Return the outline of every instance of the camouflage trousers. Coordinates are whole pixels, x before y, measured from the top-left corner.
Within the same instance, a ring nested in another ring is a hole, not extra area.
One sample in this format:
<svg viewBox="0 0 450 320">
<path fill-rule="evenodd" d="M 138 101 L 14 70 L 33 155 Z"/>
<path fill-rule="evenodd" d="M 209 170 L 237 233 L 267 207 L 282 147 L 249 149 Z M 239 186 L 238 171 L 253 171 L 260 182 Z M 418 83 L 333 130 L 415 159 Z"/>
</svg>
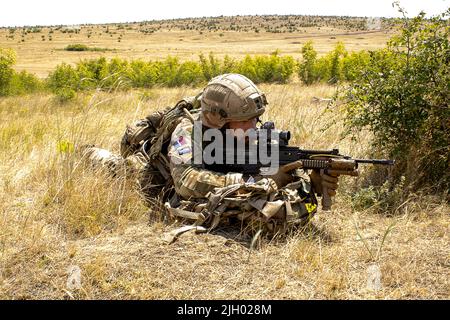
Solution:
<svg viewBox="0 0 450 320">
<path fill-rule="evenodd" d="M 134 154 L 125 158 L 101 148 L 90 147 L 83 149 L 83 157 L 95 167 L 107 169 L 113 176 L 122 172 L 135 176 L 138 186 L 150 203 L 155 203 L 156 197 L 164 203 L 166 217 L 172 220 L 181 220 L 194 226 L 201 226 L 210 230 L 214 229 L 220 225 L 228 225 L 235 224 L 240 226 L 242 230 L 251 234 L 261 230 L 270 235 L 274 235 L 285 232 L 289 227 L 307 222 L 317 212 L 317 200 L 313 193 L 307 176 L 300 176 L 293 182 L 278 190 L 274 181 L 263 176 L 256 177 L 253 182 L 232 185 L 221 188 L 216 188 L 205 197 L 188 200 L 184 199 L 175 193 L 173 189 L 171 193 L 167 193 L 168 197 L 161 197 L 161 190 L 168 187 L 168 181 L 163 179 L 155 168 L 150 165 L 141 154 Z"/>
<path fill-rule="evenodd" d="M 89 146 L 82 148 L 81 153 L 84 160 L 95 169 L 101 169 L 106 171 L 113 176 L 122 175 L 135 179 L 137 187 L 143 194 L 147 200 L 151 202 L 158 197 L 161 191 L 168 183 L 160 174 L 158 170 L 149 164 L 145 156 L 140 153 L 135 153 L 124 158 L 120 155 L 111 152 L 105 149 L 91 146 Z"/>
</svg>

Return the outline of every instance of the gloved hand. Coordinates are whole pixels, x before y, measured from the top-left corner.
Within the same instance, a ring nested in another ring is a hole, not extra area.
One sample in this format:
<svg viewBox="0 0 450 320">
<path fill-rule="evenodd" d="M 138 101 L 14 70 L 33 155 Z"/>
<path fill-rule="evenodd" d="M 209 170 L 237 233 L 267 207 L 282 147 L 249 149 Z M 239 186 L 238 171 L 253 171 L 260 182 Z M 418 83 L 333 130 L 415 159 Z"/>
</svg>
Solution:
<svg viewBox="0 0 450 320">
<path fill-rule="evenodd" d="M 311 182 L 315 192 L 321 195 L 323 194 L 323 187 L 327 188 L 328 195 L 330 196 L 334 196 L 336 195 L 336 191 L 338 187 L 338 176 L 334 176 L 326 174 L 321 175 L 319 171 L 314 169 L 310 175 Z"/>
<path fill-rule="evenodd" d="M 278 188 L 281 188 L 292 182 L 294 179 L 293 174 L 292 176 L 292 171 L 296 169 L 302 168 L 303 166 L 302 162 L 300 161 L 301 160 L 290 163 L 289 163 L 279 168 L 277 172 L 274 175 L 268 176 L 273 179 L 277 185 Z"/>
</svg>

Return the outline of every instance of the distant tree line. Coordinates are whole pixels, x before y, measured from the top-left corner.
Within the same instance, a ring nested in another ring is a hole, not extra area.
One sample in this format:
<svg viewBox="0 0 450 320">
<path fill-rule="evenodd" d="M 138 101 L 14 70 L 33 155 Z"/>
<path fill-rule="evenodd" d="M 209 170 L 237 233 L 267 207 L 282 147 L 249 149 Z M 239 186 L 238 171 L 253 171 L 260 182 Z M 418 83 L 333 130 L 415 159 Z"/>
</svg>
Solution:
<svg viewBox="0 0 450 320">
<path fill-rule="evenodd" d="M 394 28 L 398 24 L 398 20 L 393 18 L 377 18 L 338 16 L 273 15 L 250 15 L 246 16 L 228 16 L 159 20 L 146 21 L 127 23 L 114 23 L 98 25 L 100 32 L 104 28 L 104 33 L 110 36 L 119 32 L 124 35 L 127 30 L 134 31 L 149 35 L 159 31 L 175 30 L 182 31 L 189 30 L 201 32 L 245 32 L 290 33 L 303 33 L 307 32 L 307 28 L 313 28 L 320 29 L 327 28 L 333 30 L 355 31 L 378 30 L 389 30 Z M 9 30 L 9 35 L 6 35 L 7 39 L 14 39 L 16 30 L 21 32 L 22 40 L 26 35 L 48 31 L 49 35 L 57 31 L 63 34 L 86 34 L 90 37 L 96 25 L 90 24 L 83 24 L 78 26 L 32 26 L 0 28 Z M 102 31 L 97 34 L 102 36 Z"/>
</svg>

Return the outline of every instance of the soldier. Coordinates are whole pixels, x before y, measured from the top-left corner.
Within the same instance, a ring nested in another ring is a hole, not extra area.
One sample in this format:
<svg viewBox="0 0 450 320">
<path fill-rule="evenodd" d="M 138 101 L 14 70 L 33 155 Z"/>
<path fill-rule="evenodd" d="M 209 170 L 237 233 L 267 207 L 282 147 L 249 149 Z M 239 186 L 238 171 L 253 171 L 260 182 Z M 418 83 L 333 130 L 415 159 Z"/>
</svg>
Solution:
<svg viewBox="0 0 450 320">
<path fill-rule="evenodd" d="M 140 187 L 150 200 L 158 198 L 165 203 L 166 213 L 170 216 L 190 220 L 197 226 L 201 225 L 213 229 L 221 223 L 238 223 L 246 229 L 255 231 L 262 229 L 272 235 L 284 231 L 291 225 L 303 224 L 317 212 L 317 203 L 316 194 L 322 194 L 322 186 L 327 187 L 329 196 L 334 196 L 337 188 L 338 178 L 313 171 L 309 174 L 303 170 L 301 161 L 294 162 L 281 167 L 272 175 L 247 176 L 239 172 L 220 172 L 215 170 L 213 166 L 194 162 L 195 149 L 202 150 L 205 146 L 202 141 L 194 141 L 194 121 L 201 121 L 201 130 L 216 129 L 223 131 L 229 129 L 239 132 L 235 129 L 255 129 L 260 116 L 264 113 L 267 103 L 266 97 L 250 79 L 238 74 L 224 74 L 211 80 L 200 95 L 180 101 L 174 108 L 155 113 L 127 128 L 121 144 L 122 157 L 114 155 L 103 149 L 89 148 L 85 150 L 85 155 L 95 162 L 99 162 L 116 172 L 118 167 L 125 167 L 138 174 Z"/>
</svg>

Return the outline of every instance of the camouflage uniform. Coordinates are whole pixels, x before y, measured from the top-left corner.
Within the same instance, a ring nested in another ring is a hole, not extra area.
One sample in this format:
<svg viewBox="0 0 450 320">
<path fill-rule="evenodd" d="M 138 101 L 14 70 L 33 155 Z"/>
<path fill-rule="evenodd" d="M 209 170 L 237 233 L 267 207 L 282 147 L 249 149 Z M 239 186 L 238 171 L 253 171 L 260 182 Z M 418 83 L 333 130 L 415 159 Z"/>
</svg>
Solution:
<svg viewBox="0 0 450 320">
<path fill-rule="evenodd" d="M 225 75 L 211 81 L 200 96 L 185 99 L 179 102 L 174 108 L 155 113 L 127 127 L 121 143 L 121 156 L 114 155 L 105 150 L 96 148 L 87 148 L 83 154 L 94 162 L 110 168 L 114 175 L 120 167 L 137 174 L 139 185 L 149 200 L 158 198 L 164 202 L 167 215 L 189 220 L 197 226 L 203 225 L 211 229 L 216 227 L 219 223 L 231 223 L 236 222 L 253 230 L 263 229 L 273 234 L 285 230 L 290 224 L 303 223 L 317 211 L 317 202 L 307 174 L 298 168 L 294 173 L 294 182 L 279 188 L 274 180 L 267 176 L 246 177 L 241 173 L 221 173 L 205 169 L 203 165 L 193 164 L 193 121 L 199 119 L 208 128 L 220 128 L 227 122 L 236 119 L 244 121 L 261 115 L 267 102 L 264 96 L 249 79 L 238 75 Z M 201 112 L 197 113 L 189 111 L 198 110 L 201 103 Z M 221 106 L 227 101 L 225 111 Z"/>
<path fill-rule="evenodd" d="M 165 204 L 169 212 L 173 215 L 196 220 L 196 224 L 214 228 L 220 223 L 237 220 L 254 229 L 264 227 L 265 231 L 272 233 L 279 232 L 286 229 L 289 224 L 303 223 L 317 211 L 317 201 L 312 191 L 308 175 L 300 170 L 295 171 L 296 177 L 295 181 L 280 189 L 270 177 L 260 175 L 252 177 L 245 176 L 241 173 L 230 173 L 224 174 L 205 169 L 201 166 L 192 164 L 193 149 L 194 149 L 192 138 L 193 126 L 191 119 L 184 118 L 173 131 L 168 151 L 170 170 L 177 196 Z"/>
<path fill-rule="evenodd" d="M 239 173 L 222 174 L 201 168 L 190 163 L 192 160 L 194 146 L 192 141 L 193 127 L 192 121 L 188 118 L 184 118 L 175 129 L 171 137 L 168 153 L 170 164 L 170 171 L 174 181 L 174 186 L 178 195 L 185 199 L 200 198 L 205 198 L 208 192 L 213 191 L 214 188 L 220 188 L 241 182 L 243 174 Z M 197 120 L 198 116 L 193 119 Z"/>
</svg>

